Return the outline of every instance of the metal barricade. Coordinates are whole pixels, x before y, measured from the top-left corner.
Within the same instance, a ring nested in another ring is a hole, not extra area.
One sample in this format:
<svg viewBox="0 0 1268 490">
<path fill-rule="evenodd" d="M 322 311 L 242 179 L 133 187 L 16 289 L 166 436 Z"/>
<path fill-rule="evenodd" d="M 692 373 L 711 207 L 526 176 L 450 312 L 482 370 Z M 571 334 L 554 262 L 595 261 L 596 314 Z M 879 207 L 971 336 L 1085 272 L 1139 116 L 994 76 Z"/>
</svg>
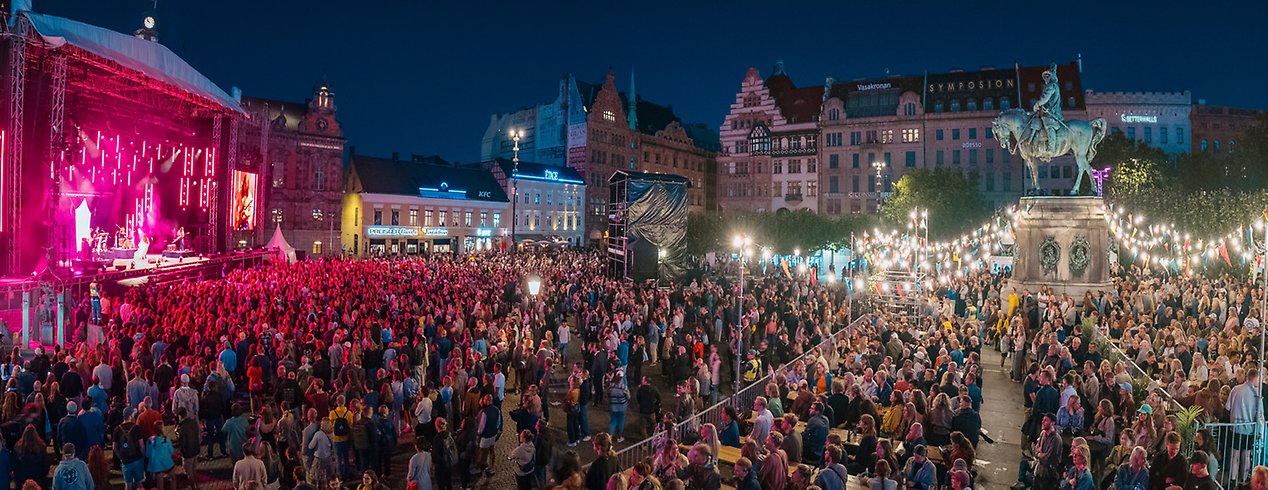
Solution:
<svg viewBox="0 0 1268 490">
<path fill-rule="evenodd" d="M 1248 480 L 1252 469 L 1258 465 L 1268 465 L 1268 453 L 1265 449 L 1264 438 L 1264 423 L 1246 422 L 1244 423 L 1200 423 L 1198 428 L 1210 431 L 1212 438 L 1208 443 L 1210 462 L 1209 466 L 1213 479 L 1223 488 L 1236 488 L 1240 482 Z"/>
<path fill-rule="evenodd" d="M 703 424 L 711 423 L 720 429 L 722 416 L 727 406 L 735 406 L 739 411 L 751 406 L 756 398 L 764 395 L 766 385 L 772 381 L 772 375 L 768 374 L 743 388 L 739 392 L 683 421 L 677 422 L 669 435 L 662 432 L 624 448 L 616 453 L 617 468 L 627 468 L 644 459 L 652 457 L 660 444 L 667 440 L 671 440 L 681 443 L 690 435 L 694 437 Z M 798 361 L 806 360 L 810 352 L 815 349 L 833 348 L 839 339 L 853 331 L 865 320 L 865 316 L 859 318 L 825 338 L 821 342 L 797 357 L 788 361 L 780 371 L 784 372 Z"/>
<path fill-rule="evenodd" d="M 1093 337 L 1093 346 L 1107 345 L 1111 358 L 1107 360 L 1116 365 L 1120 364 L 1125 366 L 1127 373 L 1131 376 L 1133 380 L 1143 377 L 1148 377 L 1144 370 L 1137 365 L 1131 357 L 1127 355 L 1124 351 L 1099 332 L 1094 332 Z M 1166 405 L 1163 409 L 1169 412 L 1175 412 L 1183 409 L 1183 406 L 1170 395 L 1165 388 L 1163 383 L 1159 382 L 1159 394 Z"/>
</svg>

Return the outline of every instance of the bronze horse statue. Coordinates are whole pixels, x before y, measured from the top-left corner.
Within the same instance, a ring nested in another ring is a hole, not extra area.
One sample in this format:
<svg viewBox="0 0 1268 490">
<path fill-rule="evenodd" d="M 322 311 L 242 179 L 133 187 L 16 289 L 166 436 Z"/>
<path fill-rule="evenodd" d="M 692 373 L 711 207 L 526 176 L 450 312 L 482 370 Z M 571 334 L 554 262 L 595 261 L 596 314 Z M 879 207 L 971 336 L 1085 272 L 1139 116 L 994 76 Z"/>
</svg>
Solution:
<svg viewBox="0 0 1268 490">
<path fill-rule="evenodd" d="M 1034 138 L 1029 137 L 1036 116 L 1019 109 L 1011 109 L 1001 113 L 992 123 L 993 134 L 1003 148 L 1013 154 L 1019 153 L 1029 169 L 1033 188 L 1038 189 L 1037 161 L 1047 162 L 1057 157 L 1070 153 L 1074 154 L 1079 170 L 1071 195 L 1077 195 L 1085 173 L 1091 178 L 1092 168 L 1090 164 L 1096 154 L 1096 148 L 1106 135 L 1106 121 L 1101 117 L 1088 122 L 1073 120 L 1064 122 L 1056 129 L 1056 142 L 1052 146 L 1055 151 L 1050 151 L 1046 132 L 1038 131 Z"/>
</svg>

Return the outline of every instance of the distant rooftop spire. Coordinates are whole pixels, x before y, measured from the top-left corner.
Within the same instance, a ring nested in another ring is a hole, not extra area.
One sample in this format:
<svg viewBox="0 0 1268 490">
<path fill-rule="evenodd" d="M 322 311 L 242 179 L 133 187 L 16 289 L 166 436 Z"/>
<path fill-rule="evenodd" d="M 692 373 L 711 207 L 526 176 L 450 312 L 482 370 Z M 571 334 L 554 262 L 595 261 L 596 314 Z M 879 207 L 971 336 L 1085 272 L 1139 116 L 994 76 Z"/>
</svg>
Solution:
<svg viewBox="0 0 1268 490">
<path fill-rule="evenodd" d="M 636 109 L 637 105 L 637 98 L 635 84 L 635 75 L 633 70 L 631 70 L 630 87 L 629 92 L 628 111 L 628 118 L 629 128 L 632 130 L 636 130 L 638 121 Z"/>
<path fill-rule="evenodd" d="M 783 75 L 787 76 L 785 69 L 784 61 L 781 59 L 776 60 L 773 70 L 772 77 L 774 76 Z"/>
</svg>

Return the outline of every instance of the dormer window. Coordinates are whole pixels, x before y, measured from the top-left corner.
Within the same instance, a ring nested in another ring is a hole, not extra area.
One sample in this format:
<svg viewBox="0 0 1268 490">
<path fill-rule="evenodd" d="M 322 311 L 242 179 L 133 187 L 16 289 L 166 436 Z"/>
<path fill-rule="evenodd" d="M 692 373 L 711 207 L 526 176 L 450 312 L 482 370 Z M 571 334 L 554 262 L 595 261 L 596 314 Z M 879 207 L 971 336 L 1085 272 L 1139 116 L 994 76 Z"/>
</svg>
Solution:
<svg viewBox="0 0 1268 490">
<path fill-rule="evenodd" d="M 613 122 L 615 122 L 616 118 L 614 113 L 611 111 L 604 111 L 603 114 L 603 118 L 608 121 Z"/>
</svg>

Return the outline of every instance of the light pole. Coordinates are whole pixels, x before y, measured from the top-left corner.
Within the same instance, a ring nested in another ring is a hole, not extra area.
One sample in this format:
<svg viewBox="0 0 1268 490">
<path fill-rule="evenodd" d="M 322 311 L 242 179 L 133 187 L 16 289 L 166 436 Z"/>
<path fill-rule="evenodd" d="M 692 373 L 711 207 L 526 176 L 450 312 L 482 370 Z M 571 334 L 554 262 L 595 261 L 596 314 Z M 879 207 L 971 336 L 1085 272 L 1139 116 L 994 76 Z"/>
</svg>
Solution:
<svg viewBox="0 0 1268 490">
<path fill-rule="evenodd" d="M 519 143 L 524 135 L 523 130 L 510 130 L 510 136 L 514 143 L 513 150 L 513 166 L 510 177 L 512 186 L 512 209 L 511 248 L 513 254 L 517 252 L 516 230 L 518 222 L 517 206 L 518 202 L 518 181 L 517 177 L 519 160 L 518 157 Z"/>
<path fill-rule="evenodd" d="M 752 242 L 750 237 L 741 234 L 734 236 L 733 243 L 737 251 L 740 281 L 739 285 L 737 327 L 736 360 L 736 371 L 734 383 L 734 395 L 739 393 L 743 371 L 744 349 L 743 345 L 745 333 L 743 304 L 745 283 L 745 272 L 744 268 L 746 255 L 750 252 L 747 248 Z"/>
</svg>

